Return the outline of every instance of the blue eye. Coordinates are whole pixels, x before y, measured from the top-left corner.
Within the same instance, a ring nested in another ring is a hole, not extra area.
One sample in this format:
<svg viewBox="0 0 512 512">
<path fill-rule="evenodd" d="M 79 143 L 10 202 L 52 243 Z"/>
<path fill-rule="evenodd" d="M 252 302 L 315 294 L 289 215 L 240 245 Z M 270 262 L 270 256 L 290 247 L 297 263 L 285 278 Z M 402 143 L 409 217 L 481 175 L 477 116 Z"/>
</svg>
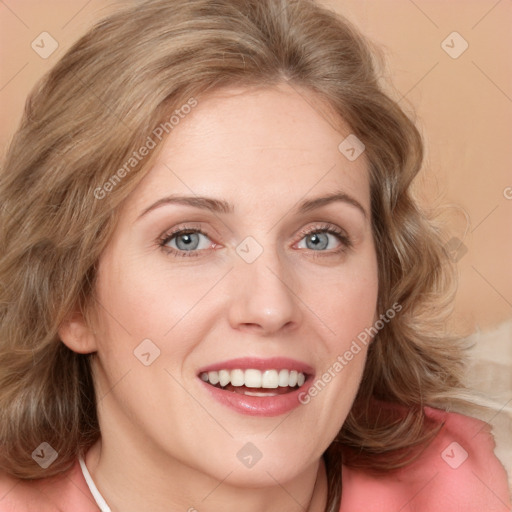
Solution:
<svg viewBox="0 0 512 512">
<path fill-rule="evenodd" d="M 208 243 L 201 245 L 201 237 L 208 239 L 207 235 L 198 229 L 183 229 L 164 236 L 164 238 L 159 242 L 162 247 L 179 256 L 197 256 L 200 254 L 196 251 L 207 249 L 209 245 Z"/>
<path fill-rule="evenodd" d="M 336 256 L 345 251 L 352 246 L 352 242 L 343 230 L 332 224 L 319 225 L 315 226 L 304 231 L 300 234 L 301 238 L 298 247 L 300 249 L 306 249 L 314 253 L 329 256 Z M 196 227 L 182 227 L 164 235 L 159 241 L 159 245 L 163 250 L 172 255 L 178 257 L 200 256 L 202 252 L 215 245 L 206 234 Z"/>
<path fill-rule="evenodd" d="M 304 240 L 306 241 L 306 248 L 317 251 L 327 249 L 332 238 L 336 238 L 336 234 L 326 231 L 316 231 L 305 236 L 301 241 Z M 334 247 L 330 247 L 331 249 Z"/>
</svg>

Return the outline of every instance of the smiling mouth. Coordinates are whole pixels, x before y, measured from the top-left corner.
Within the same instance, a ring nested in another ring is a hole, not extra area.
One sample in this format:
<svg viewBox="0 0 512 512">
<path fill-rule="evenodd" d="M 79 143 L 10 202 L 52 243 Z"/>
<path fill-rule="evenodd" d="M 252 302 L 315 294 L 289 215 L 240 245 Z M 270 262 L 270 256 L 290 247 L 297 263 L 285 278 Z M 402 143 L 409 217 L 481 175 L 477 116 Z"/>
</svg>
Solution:
<svg viewBox="0 0 512 512">
<path fill-rule="evenodd" d="M 307 379 L 308 375 L 304 373 L 293 370 L 282 369 L 280 370 L 272 369 L 261 371 L 257 369 L 237 369 L 229 370 L 225 370 L 202 372 L 199 377 L 205 382 L 214 387 L 231 392 L 249 396 L 264 397 L 275 396 L 289 393 L 298 389 L 302 386 Z"/>
</svg>

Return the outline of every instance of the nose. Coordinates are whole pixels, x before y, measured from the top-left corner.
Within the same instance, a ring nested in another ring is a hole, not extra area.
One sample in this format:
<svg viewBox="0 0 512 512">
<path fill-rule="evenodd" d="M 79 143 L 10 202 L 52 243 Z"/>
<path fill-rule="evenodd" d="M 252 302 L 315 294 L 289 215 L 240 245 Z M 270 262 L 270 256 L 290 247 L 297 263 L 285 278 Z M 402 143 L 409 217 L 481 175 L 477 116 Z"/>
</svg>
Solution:
<svg viewBox="0 0 512 512">
<path fill-rule="evenodd" d="M 274 251 L 267 249 L 255 262 L 248 263 L 240 259 L 236 262 L 231 277 L 232 292 L 229 307 L 229 321 L 232 328 L 262 335 L 270 335 L 283 331 L 287 332 L 295 329 L 300 325 L 303 313 L 300 307 L 301 302 L 298 295 L 299 280 L 294 276 L 291 268 L 282 264 Z"/>
</svg>

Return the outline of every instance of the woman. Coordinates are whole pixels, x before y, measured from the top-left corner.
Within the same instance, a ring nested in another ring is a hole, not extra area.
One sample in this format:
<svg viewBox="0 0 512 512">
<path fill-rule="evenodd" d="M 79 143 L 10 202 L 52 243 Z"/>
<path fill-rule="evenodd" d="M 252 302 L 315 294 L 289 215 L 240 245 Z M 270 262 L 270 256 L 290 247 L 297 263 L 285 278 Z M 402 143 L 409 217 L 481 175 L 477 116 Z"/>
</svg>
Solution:
<svg viewBox="0 0 512 512">
<path fill-rule="evenodd" d="M 0 367 L 1 449 L 0 510 L 247 511 L 507 510 L 510 505 L 504 469 L 493 454 L 493 440 L 486 423 L 445 410 L 461 396 L 461 348 L 443 332 L 443 294 L 449 292 L 450 270 L 435 226 L 418 210 L 409 188 L 422 163 L 422 142 L 414 125 L 380 89 L 368 44 L 346 21 L 310 1 L 184 0 L 147 0 L 106 18 L 76 43 L 32 93 L 2 170 L 1 351 Z"/>
</svg>

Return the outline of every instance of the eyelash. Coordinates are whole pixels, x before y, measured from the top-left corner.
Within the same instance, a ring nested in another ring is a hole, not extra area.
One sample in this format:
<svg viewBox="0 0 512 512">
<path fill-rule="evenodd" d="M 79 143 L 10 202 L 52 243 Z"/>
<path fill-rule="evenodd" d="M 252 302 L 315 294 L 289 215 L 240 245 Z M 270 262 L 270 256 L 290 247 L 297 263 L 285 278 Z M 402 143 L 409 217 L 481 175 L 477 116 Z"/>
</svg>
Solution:
<svg viewBox="0 0 512 512">
<path fill-rule="evenodd" d="M 341 247 L 335 250 L 327 251 L 315 251 L 311 250 L 315 257 L 330 256 L 337 255 L 346 251 L 352 247 L 352 242 L 345 232 L 331 224 L 320 224 L 301 232 L 299 241 L 308 236 L 319 233 L 328 233 L 336 236 L 341 243 Z M 167 233 L 158 239 L 158 246 L 166 253 L 178 257 L 198 257 L 205 250 L 199 249 L 188 251 L 178 251 L 165 245 L 178 235 L 191 234 L 201 234 L 209 238 L 205 232 L 198 228 L 194 227 L 181 226 L 175 230 Z"/>
</svg>

